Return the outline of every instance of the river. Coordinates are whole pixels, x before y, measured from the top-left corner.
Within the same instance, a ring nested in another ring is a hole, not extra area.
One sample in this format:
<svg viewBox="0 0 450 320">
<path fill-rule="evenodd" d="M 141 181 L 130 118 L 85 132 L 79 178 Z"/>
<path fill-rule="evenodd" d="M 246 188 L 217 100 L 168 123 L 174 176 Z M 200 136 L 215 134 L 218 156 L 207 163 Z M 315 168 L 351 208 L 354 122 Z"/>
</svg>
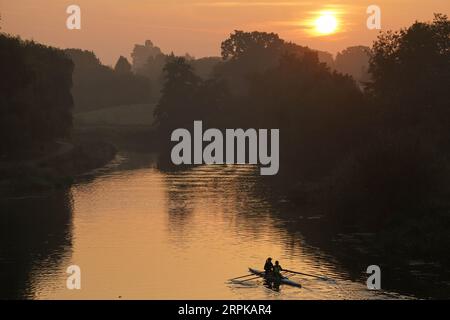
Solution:
<svg viewBox="0 0 450 320">
<path fill-rule="evenodd" d="M 409 297 L 394 290 L 367 290 L 365 269 L 349 270 L 331 254 L 312 244 L 299 232 L 288 231 L 285 225 L 291 223 L 279 213 L 285 206 L 285 199 L 274 200 L 272 189 L 263 183 L 257 167 L 242 165 L 218 166 L 200 166 L 186 171 L 164 172 L 157 169 L 154 157 L 120 154 L 112 164 L 81 178 L 67 190 L 22 196 L 1 200 L 2 243 L 0 247 L 1 281 L 0 297 L 6 298 L 49 299 L 398 299 Z M 278 259 L 284 267 L 316 275 L 326 275 L 332 282 L 299 275 L 291 278 L 302 283 L 303 289 L 283 286 L 277 291 L 271 290 L 256 279 L 239 285 L 227 283 L 227 279 L 245 274 L 249 266 L 261 269 L 268 255 Z M 66 289 L 67 269 L 71 264 L 81 267 L 81 290 Z"/>
</svg>

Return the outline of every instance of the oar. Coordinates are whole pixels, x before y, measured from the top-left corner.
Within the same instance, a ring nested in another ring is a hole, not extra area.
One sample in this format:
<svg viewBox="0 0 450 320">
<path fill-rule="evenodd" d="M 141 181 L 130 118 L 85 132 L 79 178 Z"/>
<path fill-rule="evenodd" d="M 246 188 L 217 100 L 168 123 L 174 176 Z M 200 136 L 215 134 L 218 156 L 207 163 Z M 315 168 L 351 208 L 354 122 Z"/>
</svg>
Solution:
<svg viewBox="0 0 450 320">
<path fill-rule="evenodd" d="M 290 273 L 303 275 L 312 277 L 320 279 L 326 281 L 332 280 L 332 279 L 322 276 L 318 276 L 310 274 L 299 272 L 285 269 L 282 271 L 285 271 Z"/>
<path fill-rule="evenodd" d="M 253 280 L 262 278 L 259 276 L 258 276 L 248 279 L 236 281 L 232 280 L 229 281 L 231 282 L 238 283 L 242 283 Z"/>
<path fill-rule="evenodd" d="M 247 277 L 252 276 L 254 276 L 254 274 L 246 274 L 248 275 L 241 276 L 234 278 L 228 280 L 231 281 Z"/>
</svg>

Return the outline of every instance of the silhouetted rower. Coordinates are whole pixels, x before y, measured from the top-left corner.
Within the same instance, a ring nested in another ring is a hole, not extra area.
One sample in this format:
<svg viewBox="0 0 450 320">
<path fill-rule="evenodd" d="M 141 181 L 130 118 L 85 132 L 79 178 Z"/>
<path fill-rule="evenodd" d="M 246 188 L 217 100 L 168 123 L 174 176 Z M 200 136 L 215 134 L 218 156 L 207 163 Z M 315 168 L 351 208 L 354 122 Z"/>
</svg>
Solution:
<svg viewBox="0 0 450 320">
<path fill-rule="evenodd" d="M 284 276 L 281 275 L 281 271 L 283 271 L 283 269 L 279 263 L 279 261 L 276 261 L 274 266 L 273 267 L 273 273 L 275 278 L 279 280 L 280 279 Z"/>
<path fill-rule="evenodd" d="M 272 259 L 270 256 L 266 261 L 264 267 L 264 269 L 266 276 L 271 275 L 272 275 L 273 269 Z"/>
</svg>

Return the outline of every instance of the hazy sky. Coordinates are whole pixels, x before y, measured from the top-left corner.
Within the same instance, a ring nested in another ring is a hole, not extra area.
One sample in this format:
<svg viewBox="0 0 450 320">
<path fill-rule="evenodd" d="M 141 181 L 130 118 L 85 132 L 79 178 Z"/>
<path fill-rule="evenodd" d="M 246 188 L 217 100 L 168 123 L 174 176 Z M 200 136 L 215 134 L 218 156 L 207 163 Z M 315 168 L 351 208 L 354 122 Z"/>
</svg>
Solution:
<svg viewBox="0 0 450 320">
<path fill-rule="evenodd" d="M 202 0 L 29 0 L 0 0 L 1 25 L 2 31 L 62 48 L 71 47 L 93 50 L 104 63 L 113 64 L 121 54 L 128 57 L 135 43 L 142 43 L 149 38 L 165 52 L 173 51 L 177 54 L 189 53 L 197 57 L 219 55 L 221 42 L 235 29 L 250 31 L 275 31 L 284 39 L 314 48 L 328 51 L 334 54 L 350 45 L 370 45 L 377 35 L 377 30 L 368 30 L 366 26 L 367 15 L 366 8 L 373 3 L 381 7 L 382 13 L 382 30 L 395 29 L 408 26 L 416 20 L 431 20 L 435 12 L 450 14 L 450 0 L 378 0 L 292 1 L 288 0 L 272 1 L 259 0 L 247 1 L 242 0 L 226 1 Z M 321 10 L 329 9 L 336 12 L 339 23 L 339 32 L 326 36 L 312 35 L 305 26 L 305 22 L 316 18 Z M 81 6 L 82 20 L 82 30 L 67 30 L 66 25 L 66 9 L 71 3 Z"/>
</svg>

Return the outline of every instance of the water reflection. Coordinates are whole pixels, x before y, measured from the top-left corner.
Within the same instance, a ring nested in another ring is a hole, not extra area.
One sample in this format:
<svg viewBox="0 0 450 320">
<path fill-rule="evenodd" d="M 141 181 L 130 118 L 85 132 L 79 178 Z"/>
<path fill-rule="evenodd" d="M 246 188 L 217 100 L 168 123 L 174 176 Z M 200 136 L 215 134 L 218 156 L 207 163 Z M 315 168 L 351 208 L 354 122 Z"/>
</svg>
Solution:
<svg viewBox="0 0 450 320">
<path fill-rule="evenodd" d="M 50 277 L 57 273 L 61 264 L 69 257 L 72 239 L 71 223 L 72 219 L 72 206 L 70 194 L 67 190 L 45 194 L 39 194 L 31 196 L 22 196 L 14 198 L 0 199 L 0 299 L 32 298 L 36 296 L 36 282 L 39 282 L 39 277 L 43 275 Z"/>
<path fill-rule="evenodd" d="M 111 166 L 87 175 L 71 188 L 70 193 L 53 194 L 43 198 L 10 200 L 2 203 L 2 240 L 1 249 L 2 279 L 2 296 L 9 298 L 23 297 L 61 299 L 253 299 L 358 299 L 392 297 L 383 293 L 369 292 L 359 277 L 353 277 L 334 255 L 306 241 L 298 225 L 298 212 L 291 217 L 285 215 L 288 210 L 282 205 L 271 187 L 262 182 L 256 167 L 250 166 L 201 166 L 187 170 L 163 172 L 156 168 L 154 157 L 122 155 Z M 265 287 L 262 279 L 240 286 L 227 284 L 227 279 L 246 273 L 248 267 L 261 268 L 268 255 L 278 259 L 287 268 L 314 274 L 325 274 L 338 282 L 330 282 L 299 276 L 291 279 L 302 283 L 303 289 L 283 286 L 275 290 Z M 82 271 L 82 290 L 69 291 L 65 287 L 65 270 L 69 264 L 78 264 Z"/>
</svg>

